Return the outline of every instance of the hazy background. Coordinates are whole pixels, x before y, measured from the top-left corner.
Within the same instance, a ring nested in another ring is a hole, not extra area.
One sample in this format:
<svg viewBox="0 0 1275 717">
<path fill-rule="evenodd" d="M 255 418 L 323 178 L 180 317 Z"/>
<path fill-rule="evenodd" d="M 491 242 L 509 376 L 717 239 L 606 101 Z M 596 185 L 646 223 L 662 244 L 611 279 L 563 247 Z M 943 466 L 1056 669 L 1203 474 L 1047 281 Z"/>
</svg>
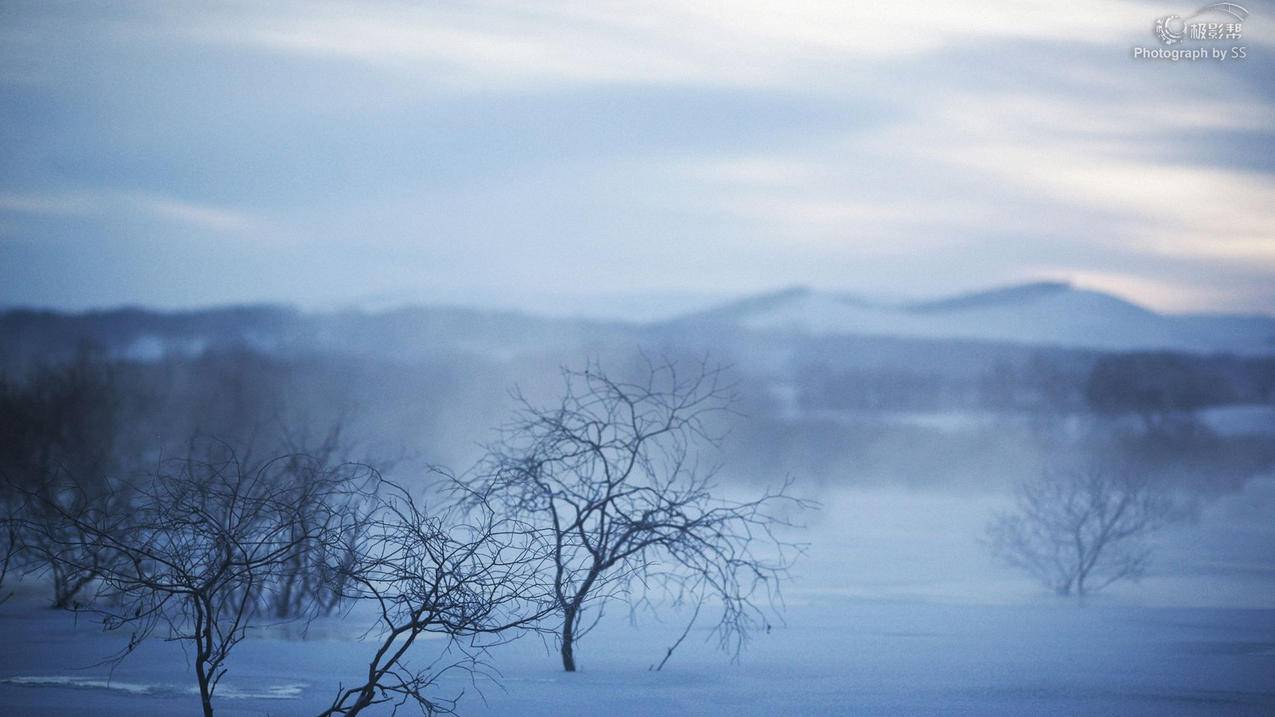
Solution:
<svg viewBox="0 0 1275 717">
<path fill-rule="evenodd" d="M 829 503 L 859 533 L 827 537 L 834 555 L 898 518 L 891 546 L 916 507 L 938 500 L 964 523 L 928 533 L 908 558 L 871 557 L 820 575 L 861 579 L 866 567 L 921 576 L 944 564 L 987 582 L 980 527 L 1016 483 L 1065 454 L 1119 453 L 1204 503 L 1242 494 L 1275 465 L 1275 146 L 1275 7 L 1253 3 L 1243 29 L 1247 59 L 1196 63 L 1133 59 L 1133 46 L 1158 47 L 1153 21 L 1197 9 L 1158 2 L 590 3 L 105 3 L 3 2 L 0 17 L 0 306 L 0 369 L 13 386 L 58 385 L 65 366 L 105 371 L 102 405 L 126 465 L 174 449 L 198 432 L 266 451 L 313 442 L 340 423 L 350 452 L 410 473 L 431 460 L 463 470 L 509 414 L 511 386 L 550 402 L 559 388 L 557 367 L 595 359 L 623 374 L 645 353 L 731 364 L 742 417 L 723 449 L 730 480 L 752 486 L 794 476 Z M 1261 530 L 1225 554 L 1240 562 L 1272 543 Z M 938 558 L 959 533 L 964 557 Z"/>
<path fill-rule="evenodd" d="M 1164 310 L 1270 311 L 1275 305 L 1275 170 L 1272 5 L 1248 2 L 1247 60 L 1224 63 L 1133 60 L 1132 46 L 1159 46 L 1150 29 L 1156 17 L 1194 13 L 1194 2 L 616 3 L 520 3 L 3 2 L 0 10 L 0 303 L 76 308 L 139 304 L 164 308 L 275 300 L 319 308 L 439 302 L 642 319 L 790 283 L 892 296 L 922 297 L 1040 278 L 1073 280 Z"/>
</svg>

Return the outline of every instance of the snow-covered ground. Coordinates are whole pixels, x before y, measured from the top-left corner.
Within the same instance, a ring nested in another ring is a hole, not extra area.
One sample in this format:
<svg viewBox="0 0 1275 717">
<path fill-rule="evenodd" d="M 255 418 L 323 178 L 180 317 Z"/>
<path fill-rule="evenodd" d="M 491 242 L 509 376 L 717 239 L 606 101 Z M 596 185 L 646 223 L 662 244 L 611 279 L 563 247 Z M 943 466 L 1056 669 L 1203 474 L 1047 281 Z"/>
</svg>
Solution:
<svg viewBox="0 0 1275 717">
<path fill-rule="evenodd" d="M 680 615 L 638 616 L 635 628 L 624 610 L 615 610 L 579 645 L 580 674 L 563 674 L 541 640 L 532 636 L 493 651 L 490 661 L 500 683 L 446 675 L 439 683 L 440 696 L 465 692 L 457 711 L 467 715 L 776 715 L 865 714 L 1150 715 L 1275 714 L 1275 520 L 1275 478 L 1267 478 L 1207 506 L 1198 519 L 1161 535 L 1153 575 L 1078 605 L 1053 598 L 985 556 L 977 540 L 982 523 L 1004 498 L 880 489 L 849 491 L 829 498 L 810 530 L 811 552 L 788 592 L 784 623 L 755 639 L 737 663 L 716 651 L 705 626 L 697 628 L 661 673 L 647 671 L 681 630 Z M 94 716 L 197 713 L 190 668 L 179 645 L 153 640 L 113 670 L 92 664 L 121 643 L 118 636 L 104 636 L 89 619 L 39 608 L 22 596 L 0 607 L 0 712 L 18 715 L 89 714 Z M 357 640 L 361 621 L 316 624 L 305 641 L 278 628 L 239 645 L 218 697 L 220 715 L 304 715 L 318 712 L 342 678 L 356 678 L 372 646 Z M 436 640 L 419 651 L 422 664 L 441 643 Z"/>
</svg>

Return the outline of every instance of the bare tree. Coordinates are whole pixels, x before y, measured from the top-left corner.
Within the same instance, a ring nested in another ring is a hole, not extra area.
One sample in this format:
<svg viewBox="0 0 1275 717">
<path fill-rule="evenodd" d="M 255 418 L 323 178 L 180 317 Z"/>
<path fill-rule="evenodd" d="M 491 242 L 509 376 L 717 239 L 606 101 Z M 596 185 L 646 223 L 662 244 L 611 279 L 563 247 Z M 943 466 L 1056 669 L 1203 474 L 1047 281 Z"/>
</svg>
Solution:
<svg viewBox="0 0 1275 717">
<path fill-rule="evenodd" d="M 1133 414 L 1139 416 L 1147 433 L 1172 435 L 1185 430 L 1194 430 L 1197 423 L 1195 413 L 1201 409 L 1235 400 L 1235 388 L 1225 375 L 1211 375 L 1208 366 L 1185 355 L 1168 352 L 1135 352 L 1103 355 L 1095 362 L 1085 387 L 1085 395 L 1090 407 L 1100 414 L 1115 415 Z"/>
<path fill-rule="evenodd" d="M 352 597 L 374 603 L 379 615 L 379 639 L 364 676 L 354 686 L 342 686 L 321 717 L 353 717 L 372 705 L 415 703 L 424 714 L 450 713 L 457 698 L 432 695 L 438 676 L 457 669 L 471 675 L 481 670 L 481 657 L 490 646 L 506 641 L 515 629 L 530 627 L 555 608 L 543 574 L 548 553 L 541 534 L 519 521 L 499 517 L 485 507 L 467 513 L 467 520 L 453 521 L 449 515 L 430 515 L 403 488 L 387 482 L 376 514 L 348 552 L 356 557 L 348 574 Z M 443 654 L 422 668 L 412 666 L 408 651 L 425 634 L 443 635 L 449 640 Z"/>
<path fill-rule="evenodd" d="M 1024 570 L 1058 594 L 1082 596 L 1124 579 L 1137 579 L 1144 574 L 1151 554 L 1145 539 L 1178 515 L 1170 495 L 1153 483 L 1148 477 L 1096 461 L 1083 467 L 1046 471 L 1040 478 L 1023 482 L 1018 485 L 1015 510 L 997 515 L 987 526 L 987 544 L 994 554 L 1010 564 Z"/>
<path fill-rule="evenodd" d="M 338 417 L 327 429 L 320 440 L 311 443 L 305 430 L 298 435 L 282 423 L 282 439 L 287 452 L 284 458 L 275 461 L 291 489 L 296 521 L 289 528 L 298 537 L 313 535 L 316 526 L 325 526 L 320 539 L 310 538 L 303 541 L 273 576 L 271 584 L 260 586 L 260 604 L 279 620 L 330 614 L 342 606 L 350 574 L 357 563 L 356 550 L 364 533 L 369 530 L 375 490 L 385 463 L 379 461 L 375 480 L 369 481 L 364 472 L 342 469 L 355 464 L 350 461 L 351 447 L 343 440 L 344 420 Z M 328 530 L 335 514 L 343 517 L 339 524 L 341 534 L 335 535 Z"/>
<path fill-rule="evenodd" d="M 129 506 L 106 509 L 96 503 L 80 501 L 48 502 L 44 493 L 28 493 L 31 503 L 45 502 L 72 531 L 50 531 L 44 521 L 24 526 L 26 532 L 42 536 L 42 559 L 77 569 L 86 552 L 80 541 L 93 542 L 109 559 L 96 566 L 98 599 L 89 609 L 102 616 L 106 629 L 129 631 L 129 644 L 110 660 L 121 660 L 157 630 L 193 646 L 195 674 L 204 716 L 212 716 L 217 687 L 228 670 L 232 651 L 264 617 L 260 607 L 278 604 L 280 591 L 294 591 L 289 601 L 303 620 L 328 611 L 330 600 L 370 602 L 376 606 L 378 640 L 367 671 L 353 687 L 340 687 L 323 717 L 358 715 L 373 704 L 415 702 L 425 714 L 449 712 L 456 699 L 432 695 L 437 678 L 449 670 L 479 671 L 484 650 L 538 621 L 555 608 L 544 578 L 547 549 L 542 535 L 524 524 L 481 510 L 467 512 L 468 523 L 425 512 L 406 490 L 385 481 L 370 467 L 346 463 L 331 469 L 306 456 L 284 456 L 249 469 L 224 445 L 221 451 L 168 463 L 166 469 L 128 489 Z M 409 649 L 427 632 L 448 637 L 445 666 L 435 660 L 418 669 L 409 662 Z M 298 564 L 322 574 L 303 586 L 290 579 Z"/>
<path fill-rule="evenodd" d="M 52 605 L 58 608 L 72 607 L 95 578 L 102 555 L 93 543 L 73 534 L 76 527 L 59 519 L 62 512 L 81 512 L 113 500 L 106 487 L 109 476 L 117 470 L 123 398 L 113 368 L 85 349 L 67 364 L 42 368 L 20 382 L 0 377 L 0 487 L 6 497 L 15 499 L 26 493 L 40 494 L 41 500 L 26 505 L 24 525 L 39 524 L 39 530 L 19 537 L 26 553 L 22 556 L 23 568 L 48 575 L 53 592 Z M 38 561 L 40 542 L 55 535 L 62 544 L 78 544 L 83 552 L 75 561 Z"/>
<path fill-rule="evenodd" d="M 798 547 L 777 535 L 775 529 L 789 525 L 786 512 L 807 504 L 787 495 L 788 484 L 753 501 L 735 502 L 716 497 L 715 466 L 701 464 L 700 448 L 719 441 L 711 422 L 727 410 L 731 396 L 720 369 L 701 363 L 685 376 L 672 361 L 647 365 L 639 381 L 612 380 L 595 364 L 580 372 L 564 370 L 565 393 L 559 405 L 539 409 L 517 393 L 522 408 L 475 472 L 463 480 L 463 501 L 493 506 L 505 517 L 527 521 L 550 533 L 553 596 L 562 621 L 558 635 L 563 669 L 576 671 L 575 644 L 593 627 L 609 601 L 648 602 L 650 590 L 696 606 L 708 599 L 719 600 L 723 611 L 715 629 L 723 648 L 738 653 L 753 628 L 768 624 L 765 608 L 777 607 L 778 591 Z"/>
<path fill-rule="evenodd" d="M 25 574 L 47 575 L 53 591 L 52 607 L 60 609 L 78 609 L 94 599 L 89 589 L 119 553 L 109 549 L 91 533 L 86 532 L 84 523 L 66 519 L 67 516 L 116 515 L 130 513 L 131 484 L 99 478 L 88 482 L 77 480 L 68 474 L 58 471 L 34 488 L 23 489 L 34 499 L 24 501 L 24 518 L 16 522 Z"/>
<path fill-rule="evenodd" d="M 22 540 L 20 527 L 21 523 L 18 518 L 16 510 L 16 503 L 11 496 L 2 496 L 0 500 L 0 510 L 4 510 L 0 517 L 0 606 L 13 596 L 13 591 L 5 589 L 6 582 L 9 578 L 11 568 L 17 568 L 22 556 Z"/>
<path fill-rule="evenodd" d="M 114 659 L 121 659 L 158 628 L 166 628 L 168 638 L 189 642 L 194 648 L 194 666 L 204 715 L 212 716 L 214 692 L 227 670 L 231 651 L 247 634 L 262 587 L 276 584 L 277 575 L 297 552 L 340 533 L 349 516 L 338 511 L 298 532 L 301 521 L 298 505 L 314 504 L 297 490 L 322 490 L 346 484 L 346 480 L 312 481 L 299 486 L 278 469 L 284 458 L 248 472 L 229 449 L 203 457 L 178 460 L 145 482 L 129 487 L 129 509 L 104 509 L 99 503 L 50 501 L 37 492 L 29 497 L 74 530 L 50 530 L 43 521 L 26 527 L 42 539 L 44 557 L 53 564 L 97 572 L 98 600 L 93 606 L 107 629 L 129 630 L 129 643 Z M 86 541 L 110 559 L 83 566 Z"/>
</svg>

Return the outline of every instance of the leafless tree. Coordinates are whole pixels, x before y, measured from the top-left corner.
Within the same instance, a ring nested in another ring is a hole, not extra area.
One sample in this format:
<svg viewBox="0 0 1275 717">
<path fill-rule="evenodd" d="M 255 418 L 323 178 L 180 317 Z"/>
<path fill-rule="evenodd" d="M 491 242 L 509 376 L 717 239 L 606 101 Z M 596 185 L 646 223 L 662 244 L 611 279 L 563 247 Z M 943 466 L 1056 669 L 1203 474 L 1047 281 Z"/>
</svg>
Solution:
<svg viewBox="0 0 1275 717">
<path fill-rule="evenodd" d="M 2 496 L 0 500 L 0 508 L 3 512 L 0 516 L 0 606 L 13 596 L 13 590 L 6 590 L 6 582 L 10 576 L 10 570 L 18 567 L 21 556 L 22 548 L 20 522 L 15 509 L 16 503 L 11 496 Z"/>
<path fill-rule="evenodd" d="M 355 685 L 342 687 L 321 717 L 354 717 L 373 705 L 414 703 L 424 714 L 450 713 L 456 698 L 432 695 L 438 676 L 457 668 L 470 675 L 481 669 L 481 657 L 490 646 L 508 640 L 518 629 L 529 628 L 555 608 L 544 575 L 548 552 L 541 534 L 517 520 L 499 517 L 487 508 L 466 512 L 466 520 L 455 522 L 449 514 L 428 514 L 406 489 L 386 483 L 376 515 L 348 552 L 357 556 L 348 575 L 353 598 L 374 603 L 379 614 L 378 641 L 365 673 Z M 447 637 L 447 649 L 424 667 L 413 667 L 408 651 L 425 634 Z"/>
<path fill-rule="evenodd" d="M 25 553 L 21 556 L 24 570 L 41 572 L 50 578 L 53 607 L 70 608 L 97 576 L 97 564 L 104 558 L 93 543 L 72 534 L 76 527 L 59 519 L 62 512 L 81 512 L 113 500 L 106 487 L 109 476 L 117 470 L 122 398 L 112 367 L 88 351 L 82 351 L 70 363 L 41 368 L 22 381 L 0 378 L 0 492 L 9 500 L 27 493 L 39 494 L 42 500 L 25 505 L 24 525 L 40 524 L 40 530 L 19 537 Z M 40 562 L 40 542 L 58 534 L 59 543 L 77 543 L 85 553 L 73 562 Z"/>
<path fill-rule="evenodd" d="M 228 448 L 168 463 L 158 474 L 129 487 L 127 510 L 81 501 L 52 502 L 46 506 L 74 531 L 48 531 L 43 521 L 24 526 L 24 532 L 42 534 L 43 560 L 76 568 L 86 553 L 80 541 L 92 542 L 109 559 L 96 566 L 96 600 L 88 609 L 102 616 L 106 629 L 128 631 L 129 642 L 112 660 L 122 659 L 156 631 L 193 646 L 195 674 L 204 715 L 213 715 L 216 688 L 229 668 L 232 649 L 267 617 L 259 607 L 278 604 L 280 591 L 289 590 L 302 620 L 326 612 L 331 600 L 372 603 L 378 616 L 376 646 L 367 671 L 353 687 L 340 687 L 323 717 L 358 715 L 373 704 L 414 702 L 427 714 L 450 711 L 455 699 L 432 695 L 438 677 L 449 670 L 479 671 L 485 649 L 538 622 L 555 608 L 544 578 L 547 549 L 543 537 L 530 527 L 483 510 L 467 511 L 467 523 L 425 512 L 405 489 L 384 481 L 372 468 L 348 463 L 331 469 L 305 456 L 284 456 L 248 470 Z M 408 651 L 426 632 L 448 637 L 448 651 L 422 667 L 413 667 Z M 299 563 L 322 574 L 303 586 L 289 578 Z M 27 495 L 31 503 L 48 502 L 43 492 Z"/>
<path fill-rule="evenodd" d="M 306 430 L 297 435 L 284 424 L 281 433 L 286 456 L 275 462 L 291 490 L 296 519 L 290 530 L 299 537 L 313 535 L 315 526 L 325 526 L 321 539 L 305 539 L 272 577 L 271 584 L 259 586 L 259 604 L 278 620 L 331 614 L 342 606 L 350 574 L 357 563 L 356 551 L 362 536 L 370 527 L 373 496 L 384 463 L 380 461 L 374 481 L 362 472 L 342 469 L 357 464 L 350 462 L 351 448 L 343 439 L 344 421 L 338 418 L 327 429 L 318 441 L 309 441 Z M 342 534 L 334 535 L 327 530 L 335 514 L 343 517 L 338 523 Z"/>
<path fill-rule="evenodd" d="M 66 519 L 66 516 L 117 515 L 130 513 L 131 483 L 100 478 L 90 482 L 80 481 L 60 470 L 34 488 L 27 489 L 30 500 L 23 500 L 24 517 L 16 522 L 24 573 L 46 575 L 53 590 L 52 606 L 59 609 L 78 609 L 94 599 L 89 589 L 119 554 L 106 546 L 91 533 L 86 532 L 84 523 Z"/>
<path fill-rule="evenodd" d="M 188 642 L 194 649 L 194 666 L 204 715 L 213 715 L 213 696 L 228 667 L 230 652 L 247 634 L 261 586 L 271 586 L 296 552 L 340 534 L 350 515 L 337 511 L 299 531 L 299 506 L 313 501 L 298 498 L 298 490 L 322 490 L 347 481 L 315 481 L 299 486 L 278 469 L 283 459 L 248 472 L 229 450 L 173 462 L 147 480 L 130 486 L 128 510 L 106 509 L 94 502 L 51 502 L 38 493 L 29 497 L 75 530 L 49 530 L 43 521 L 26 527 L 42 539 L 44 557 L 53 564 L 80 570 L 95 569 L 98 598 L 91 609 L 103 616 L 104 627 L 129 631 L 129 644 L 115 657 L 121 659 L 157 629 L 166 628 L 168 638 Z M 83 565 L 86 541 L 109 558 L 91 566 Z"/>
<path fill-rule="evenodd" d="M 1005 561 L 1024 570 L 1058 594 L 1082 596 L 1124 579 L 1137 579 L 1144 574 L 1151 554 L 1145 539 L 1179 515 L 1171 496 L 1146 476 L 1102 462 L 1094 462 L 1083 466 L 1050 470 L 1037 479 L 1022 482 L 1018 485 L 1015 510 L 997 515 L 988 525 L 986 541 L 993 553 Z"/>
<path fill-rule="evenodd" d="M 462 501 L 491 505 L 508 518 L 530 522 L 551 535 L 551 584 L 561 623 L 558 638 L 564 671 L 576 671 L 575 645 L 595 624 L 609 601 L 645 602 L 653 592 L 679 602 L 720 601 L 722 612 L 715 629 L 723 648 L 738 653 L 754 627 L 768 626 L 767 609 L 778 607 L 778 591 L 798 547 L 776 533 L 789 524 L 788 513 L 807 504 L 788 495 L 789 484 L 749 502 L 734 502 L 717 496 L 716 466 L 702 463 L 701 448 L 715 445 L 721 436 L 711 427 L 728 409 L 731 396 L 720 369 L 699 362 L 689 374 L 680 373 L 675 362 L 648 363 L 638 381 L 615 380 L 594 364 L 582 371 L 563 370 L 566 391 L 559 405 L 540 409 L 516 393 L 522 408 L 476 471 L 464 479 Z"/>
</svg>

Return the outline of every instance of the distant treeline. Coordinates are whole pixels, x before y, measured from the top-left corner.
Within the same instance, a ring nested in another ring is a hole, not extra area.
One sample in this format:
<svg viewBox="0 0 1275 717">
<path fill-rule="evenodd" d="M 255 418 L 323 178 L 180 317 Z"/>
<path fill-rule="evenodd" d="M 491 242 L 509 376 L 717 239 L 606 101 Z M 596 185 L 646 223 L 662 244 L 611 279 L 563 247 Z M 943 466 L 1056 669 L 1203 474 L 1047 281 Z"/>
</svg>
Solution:
<svg viewBox="0 0 1275 717">
<path fill-rule="evenodd" d="M 1150 415 L 1192 411 L 1228 405 L 1275 405 L 1275 358 L 1157 352 L 1069 355 L 1039 352 L 1017 362 L 999 358 L 975 375 L 914 369 L 908 365 L 844 368 L 828 361 L 807 363 L 797 374 L 801 404 L 809 409 L 920 411 L 967 410 L 971 409 L 1040 412 L 1092 411 L 1097 413 Z"/>
<path fill-rule="evenodd" d="M 313 448 L 339 429 L 342 457 L 394 463 L 407 472 L 413 459 L 466 466 L 511 410 L 509 390 L 515 386 L 532 398 L 549 397 L 559 384 L 559 368 L 590 358 L 617 372 L 642 364 L 644 354 L 686 359 L 706 356 L 729 367 L 737 400 L 721 458 L 730 476 L 746 481 L 790 474 L 831 483 L 861 481 L 930 484 L 991 485 L 1036 472 L 1050 447 L 1063 439 L 1092 451 L 1116 449 L 1186 483 L 1228 489 L 1275 464 L 1275 428 L 1260 435 L 1216 435 L 1197 417 L 1201 409 L 1234 405 L 1275 406 L 1275 358 L 1154 352 L 1115 353 L 973 341 L 757 333 L 718 326 L 596 324 L 449 309 L 411 309 L 372 316 L 354 312 L 315 315 L 265 307 L 168 314 L 131 310 L 81 316 L 29 311 L 0 313 L 0 445 L 10 464 L 49 459 L 85 465 L 76 472 L 126 471 L 182 450 L 193 435 L 216 437 L 254 454 Z"/>
</svg>

